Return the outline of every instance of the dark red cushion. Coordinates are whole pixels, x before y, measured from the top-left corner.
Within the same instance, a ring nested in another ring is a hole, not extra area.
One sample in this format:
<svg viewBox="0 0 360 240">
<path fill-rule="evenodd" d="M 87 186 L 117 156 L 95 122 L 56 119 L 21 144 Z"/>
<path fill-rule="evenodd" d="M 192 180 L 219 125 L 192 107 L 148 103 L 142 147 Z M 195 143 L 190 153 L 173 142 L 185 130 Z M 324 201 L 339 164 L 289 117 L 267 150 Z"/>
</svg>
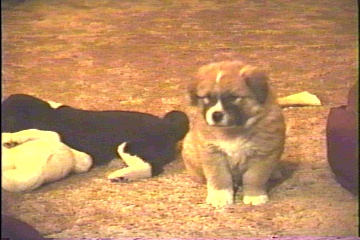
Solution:
<svg viewBox="0 0 360 240">
<path fill-rule="evenodd" d="M 347 109 L 351 109 L 356 111 L 357 113 L 358 111 L 358 94 L 359 88 L 358 83 L 355 83 L 350 89 L 348 95 L 347 105 Z"/>
<path fill-rule="evenodd" d="M 358 151 L 358 116 L 357 103 L 358 99 L 357 88 L 353 87 L 349 93 L 348 106 L 343 106 L 332 108 L 331 109 L 328 117 L 326 129 L 327 145 L 327 155 L 330 166 L 335 175 L 336 180 L 340 183 L 340 185 L 351 192 L 356 195 L 359 193 L 358 184 L 359 180 Z"/>
<path fill-rule="evenodd" d="M 2 240 L 3 238 L 12 240 L 35 239 L 45 239 L 37 230 L 28 224 L 22 221 L 10 216 L 6 215 L 2 215 L 1 220 L 2 218 L 1 229 L 1 236 Z"/>
</svg>

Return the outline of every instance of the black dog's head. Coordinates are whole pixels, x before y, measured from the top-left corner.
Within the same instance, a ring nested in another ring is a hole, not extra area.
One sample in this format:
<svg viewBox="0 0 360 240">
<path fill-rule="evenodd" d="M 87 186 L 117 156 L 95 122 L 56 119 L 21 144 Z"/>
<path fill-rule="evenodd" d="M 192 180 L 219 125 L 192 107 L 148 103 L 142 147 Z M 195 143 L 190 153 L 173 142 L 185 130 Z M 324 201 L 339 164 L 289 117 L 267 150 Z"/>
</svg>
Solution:
<svg viewBox="0 0 360 240">
<path fill-rule="evenodd" d="M 15 132 L 27 129 L 35 128 L 43 130 L 52 130 L 47 128 L 47 123 L 54 121 L 53 116 L 54 109 L 50 105 L 50 104 L 40 99 L 24 94 L 14 94 L 3 100 L 1 106 L 2 110 L 1 123 L 1 128 L 2 132 Z"/>
</svg>

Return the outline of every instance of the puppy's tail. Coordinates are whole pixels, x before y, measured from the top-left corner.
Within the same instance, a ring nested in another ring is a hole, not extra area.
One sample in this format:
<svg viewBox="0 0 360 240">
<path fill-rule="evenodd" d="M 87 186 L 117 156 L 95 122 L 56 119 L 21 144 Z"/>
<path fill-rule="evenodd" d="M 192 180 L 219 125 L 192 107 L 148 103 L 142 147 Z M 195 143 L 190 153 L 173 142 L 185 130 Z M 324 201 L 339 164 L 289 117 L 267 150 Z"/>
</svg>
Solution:
<svg viewBox="0 0 360 240">
<path fill-rule="evenodd" d="M 170 134 L 173 138 L 175 141 L 179 141 L 183 139 L 188 132 L 189 130 L 189 124 L 190 124 L 188 116 L 183 112 L 181 111 L 171 111 L 166 114 L 163 118 L 169 125 L 170 127 Z"/>
</svg>

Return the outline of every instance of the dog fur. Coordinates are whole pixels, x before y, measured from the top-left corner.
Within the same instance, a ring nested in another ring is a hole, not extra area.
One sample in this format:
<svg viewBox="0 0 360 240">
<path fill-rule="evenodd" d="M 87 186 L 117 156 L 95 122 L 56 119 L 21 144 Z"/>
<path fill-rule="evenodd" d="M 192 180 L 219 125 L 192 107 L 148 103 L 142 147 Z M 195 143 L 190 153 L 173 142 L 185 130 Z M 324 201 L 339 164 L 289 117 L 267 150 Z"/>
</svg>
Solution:
<svg viewBox="0 0 360 240">
<path fill-rule="evenodd" d="M 268 78 L 266 74 L 257 68 L 239 61 L 224 61 L 210 64 L 200 68 L 195 79 L 189 86 L 189 95 L 192 107 L 188 110 L 191 124 L 190 131 L 185 138 L 183 148 L 183 157 L 188 173 L 197 181 L 207 183 L 207 203 L 215 207 L 222 207 L 234 203 L 234 195 L 237 188 L 242 184 L 244 197 L 242 201 L 246 204 L 257 205 L 268 202 L 266 185 L 271 175 L 276 173 L 277 164 L 283 152 L 285 139 L 285 124 L 281 109 L 278 105 L 268 84 Z"/>
<path fill-rule="evenodd" d="M 78 173 L 88 172 L 92 164 L 92 159 L 88 154 L 78 151 L 69 147 L 60 141 L 60 137 L 57 133 L 49 131 L 42 131 L 35 129 L 30 129 L 14 133 L 2 133 L 2 188 L 8 191 L 15 192 L 29 191 L 37 188 L 46 183 L 57 181 L 65 177 L 71 172 Z"/>
<path fill-rule="evenodd" d="M 89 154 L 93 159 L 95 165 L 105 164 L 118 157 L 123 157 L 129 168 L 110 175 L 109 179 L 113 181 L 128 181 L 155 176 L 162 172 L 164 165 L 175 159 L 177 151 L 177 142 L 183 139 L 189 128 L 189 121 L 185 113 L 178 111 L 171 111 L 162 118 L 149 114 L 129 111 L 93 111 L 77 109 L 52 102 L 47 102 L 32 96 L 24 94 L 14 94 L 5 99 L 2 104 L 2 132 L 15 132 L 27 129 L 36 129 L 56 132 L 60 135 L 62 142 L 74 149 Z"/>
</svg>

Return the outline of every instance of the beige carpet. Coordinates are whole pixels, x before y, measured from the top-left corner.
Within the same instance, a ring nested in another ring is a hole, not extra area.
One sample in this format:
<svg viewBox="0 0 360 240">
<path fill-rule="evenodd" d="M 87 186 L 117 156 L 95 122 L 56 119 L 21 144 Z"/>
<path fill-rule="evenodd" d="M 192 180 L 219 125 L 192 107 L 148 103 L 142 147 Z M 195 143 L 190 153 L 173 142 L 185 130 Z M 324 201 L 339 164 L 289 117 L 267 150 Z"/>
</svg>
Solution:
<svg viewBox="0 0 360 240">
<path fill-rule="evenodd" d="M 236 204 L 224 210 L 216 210 L 205 204 L 206 187 L 192 183 L 187 175 L 180 158 L 168 166 L 164 174 L 154 178 L 125 184 L 112 184 L 105 178 L 115 167 L 99 167 L 85 174 L 72 176 L 29 193 L 19 194 L 3 193 L 7 203 L 6 211 L 31 224 L 45 236 L 63 238 L 108 237 L 151 237 L 174 238 L 178 237 L 219 238 L 287 236 L 356 236 L 358 232 L 358 199 L 339 186 L 334 179 L 326 159 L 325 126 L 329 108 L 345 103 L 348 88 L 358 77 L 358 29 L 357 2 L 353 0 L 326 0 L 322 1 L 298 0 L 244 0 L 240 1 L 190 0 L 135 1 L 89 0 L 70 1 L 66 0 L 27 0 L 23 2 L 2 1 L 2 58 L 2 78 L 3 94 L 23 93 L 85 109 L 116 109 L 141 111 L 161 115 L 173 109 L 186 110 L 186 84 L 200 65 L 226 56 L 231 57 L 238 56 L 269 71 L 273 86 L 280 97 L 303 91 L 317 94 L 324 106 L 286 109 L 285 115 L 290 127 L 282 163 L 289 177 L 270 189 L 270 203 L 255 207 L 242 204 L 240 191 L 236 197 Z"/>
</svg>

